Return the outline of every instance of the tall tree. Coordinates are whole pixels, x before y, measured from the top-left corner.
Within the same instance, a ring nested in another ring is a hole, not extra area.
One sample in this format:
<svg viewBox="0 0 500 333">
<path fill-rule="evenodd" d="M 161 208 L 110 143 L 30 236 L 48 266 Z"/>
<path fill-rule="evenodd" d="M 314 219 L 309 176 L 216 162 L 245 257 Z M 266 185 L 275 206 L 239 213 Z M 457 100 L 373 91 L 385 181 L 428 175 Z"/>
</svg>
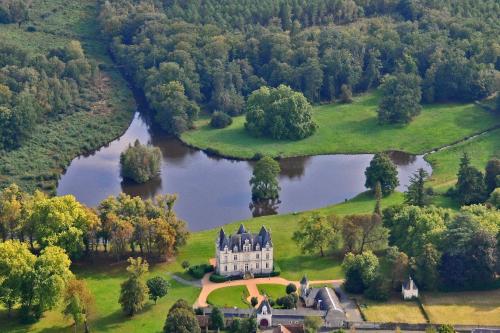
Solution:
<svg viewBox="0 0 500 333">
<path fill-rule="evenodd" d="M 412 205 L 423 207 L 428 203 L 428 196 L 426 192 L 424 187 L 428 174 L 423 168 L 419 168 L 410 178 L 410 182 L 404 194 L 405 196 L 405 203 Z"/>
<path fill-rule="evenodd" d="M 461 159 L 459 170 L 457 176 L 458 178 L 456 186 L 456 195 L 460 204 L 465 205 L 480 203 L 485 200 L 485 186 L 483 174 L 475 167 L 471 166 L 468 154 L 465 151 Z"/>
<path fill-rule="evenodd" d="M 324 257 L 324 250 L 335 241 L 338 230 L 338 221 L 336 217 L 333 217 L 329 219 L 326 216 L 317 214 L 303 217 L 299 222 L 299 229 L 294 232 L 292 238 L 300 247 L 303 253 L 314 253 L 319 251 L 320 255 Z"/>
<path fill-rule="evenodd" d="M 149 298 L 154 301 L 155 305 L 159 298 L 166 296 L 169 290 L 170 286 L 169 282 L 164 279 L 164 278 L 160 276 L 156 276 L 156 277 L 148 279 L 146 283 L 148 290 Z"/>
<path fill-rule="evenodd" d="M 194 312 L 192 308 L 186 301 L 181 299 L 176 302 L 170 309 L 167 316 L 164 326 L 163 331 L 165 333 L 176 333 L 180 332 L 191 333 L 200 333 L 201 331 L 199 324 L 197 320 Z"/>
<path fill-rule="evenodd" d="M 486 190 L 489 195 L 495 188 L 500 187 L 500 159 L 492 159 L 488 161 L 488 162 L 485 169 L 485 176 Z"/>
<path fill-rule="evenodd" d="M 74 321 L 75 332 L 77 332 L 78 325 L 83 323 L 85 327 L 85 332 L 88 332 L 88 327 L 87 320 L 94 302 L 93 296 L 83 280 L 71 279 L 73 280 L 68 281 L 64 298 L 64 302 L 65 306 L 63 312 L 67 316 L 71 317 Z"/>
<path fill-rule="evenodd" d="M 379 259 L 370 251 L 365 251 L 364 253 L 356 255 L 349 253 L 345 256 L 342 266 L 346 278 L 344 284 L 345 289 L 349 292 L 354 293 L 362 293 L 376 277 L 379 266 Z"/>
<path fill-rule="evenodd" d="M 210 317 L 212 326 L 212 329 L 218 331 L 224 329 L 224 316 L 222 312 L 218 307 L 214 307 L 212 310 Z"/>
<path fill-rule="evenodd" d="M 289 86 L 281 85 L 277 88 L 262 87 L 255 91 L 249 96 L 246 107 L 246 117 L 245 128 L 251 135 L 259 137 L 266 136 L 274 139 L 285 140 L 298 140 L 303 139 L 313 134 L 318 127 L 312 118 L 312 107 L 302 93 L 293 91 Z"/>
<path fill-rule="evenodd" d="M 252 199 L 256 201 L 274 200 L 278 198 L 280 189 L 278 179 L 280 171 L 279 163 L 270 157 L 264 155 L 255 165 L 252 178 L 250 180 L 250 184 L 252 187 Z"/>
<path fill-rule="evenodd" d="M 386 77 L 382 85 L 382 98 L 378 110 L 378 118 L 381 123 L 408 123 L 416 116 L 420 113 L 421 109 L 420 103 L 421 99 L 420 78 L 415 74 L 397 73 L 397 74 Z"/>
<path fill-rule="evenodd" d="M 345 217 L 342 222 L 342 233 L 344 246 L 347 252 L 362 253 L 366 250 L 376 250 L 384 248 L 386 246 L 388 237 L 388 230 L 383 227 L 381 216 L 377 214 L 360 214 L 358 215 L 349 215 Z"/>
<path fill-rule="evenodd" d="M 399 184 L 397 168 L 386 153 L 378 153 L 374 155 L 374 156 L 369 165 L 365 171 L 366 180 L 365 182 L 365 186 L 370 189 L 374 190 L 378 181 L 382 188 L 382 193 L 385 195 L 392 193 Z"/>
<path fill-rule="evenodd" d="M 123 310 L 128 316 L 132 316 L 143 308 L 146 298 L 148 288 L 142 280 L 143 275 L 148 272 L 148 263 L 140 257 L 136 259 L 132 258 L 128 258 L 129 265 L 127 268 L 129 275 L 128 279 L 121 284 L 121 289 L 119 301 Z"/>
</svg>

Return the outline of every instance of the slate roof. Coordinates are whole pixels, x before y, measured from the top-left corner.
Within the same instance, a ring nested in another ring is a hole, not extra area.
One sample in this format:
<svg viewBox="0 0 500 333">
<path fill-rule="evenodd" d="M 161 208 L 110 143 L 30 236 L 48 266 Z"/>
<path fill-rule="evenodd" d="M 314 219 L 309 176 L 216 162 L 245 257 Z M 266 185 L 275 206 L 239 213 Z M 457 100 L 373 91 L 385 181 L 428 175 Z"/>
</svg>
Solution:
<svg viewBox="0 0 500 333">
<path fill-rule="evenodd" d="M 256 251 L 257 244 L 261 248 L 265 247 L 269 242 L 269 246 L 272 247 L 272 243 L 271 234 L 263 225 L 259 232 L 255 234 L 248 232 L 242 224 L 241 224 L 236 234 L 232 235 L 227 235 L 222 228 L 219 232 L 218 240 L 218 244 L 219 250 L 223 250 L 227 246 L 229 250 L 234 251 L 236 246 L 236 252 L 242 252 L 246 239 L 252 246 L 252 251 Z"/>
<path fill-rule="evenodd" d="M 267 308 L 268 314 L 272 314 L 273 311 L 272 308 L 269 303 L 267 298 L 264 298 L 257 309 L 257 313 L 262 313 L 262 309 L 265 305 Z"/>
<path fill-rule="evenodd" d="M 310 288 L 305 298 L 310 301 L 305 303 L 313 303 L 316 308 L 319 303 L 319 309 L 325 311 L 337 311 L 343 313 L 344 312 L 341 306 L 340 301 L 335 293 L 332 288 L 326 287 L 320 288 Z"/>
</svg>

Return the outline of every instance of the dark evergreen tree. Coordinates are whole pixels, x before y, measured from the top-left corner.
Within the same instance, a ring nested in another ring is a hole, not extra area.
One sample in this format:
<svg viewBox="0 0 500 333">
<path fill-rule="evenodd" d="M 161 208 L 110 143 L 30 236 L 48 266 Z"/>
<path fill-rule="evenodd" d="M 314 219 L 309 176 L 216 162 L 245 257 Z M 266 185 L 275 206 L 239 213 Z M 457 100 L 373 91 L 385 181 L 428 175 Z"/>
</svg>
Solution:
<svg viewBox="0 0 500 333">
<path fill-rule="evenodd" d="M 410 177 L 410 183 L 407 188 L 407 191 L 404 193 L 405 197 L 405 203 L 412 205 L 418 206 L 422 207 L 428 204 L 428 196 L 426 192 L 424 187 L 427 176 L 428 178 L 428 173 L 422 168 L 421 168 Z"/>
</svg>

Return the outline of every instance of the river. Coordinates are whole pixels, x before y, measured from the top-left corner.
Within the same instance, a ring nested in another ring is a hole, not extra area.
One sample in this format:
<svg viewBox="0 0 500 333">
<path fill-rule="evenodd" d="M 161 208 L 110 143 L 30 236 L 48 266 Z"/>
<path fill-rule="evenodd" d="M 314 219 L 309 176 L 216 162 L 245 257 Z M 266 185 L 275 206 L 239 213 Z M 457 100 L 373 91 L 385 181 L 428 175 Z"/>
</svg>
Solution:
<svg viewBox="0 0 500 333">
<path fill-rule="evenodd" d="M 373 155 L 369 154 L 346 155 L 342 154 L 287 158 L 280 160 L 281 171 L 279 182 L 281 187 L 280 202 L 271 207 L 252 207 L 251 202 L 251 189 L 249 183 L 254 162 L 232 160 L 208 155 L 204 152 L 186 146 L 176 139 L 167 136 L 151 126 L 144 113 L 138 111 L 126 132 L 119 138 L 89 155 L 83 155 L 74 159 L 60 179 L 57 190 L 58 195 L 73 194 L 80 201 L 90 206 L 96 206 L 103 198 L 123 192 L 134 196 L 138 195 L 145 199 L 161 193 L 178 193 L 178 199 L 175 206 L 176 214 L 186 221 L 190 230 L 194 231 L 212 228 L 234 221 L 254 216 L 307 210 L 341 202 L 366 190 L 364 186 L 365 177 L 364 172 Z M 120 175 L 119 157 L 121 152 L 137 139 L 142 143 L 149 143 L 160 148 L 163 154 L 161 173 L 159 177 L 144 184 L 135 184 L 123 181 Z M 415 156 L 402 153 L 392 153 L 391 157 L 398 167 L 400 183 L 398 190 L 403 191 L 408 183 L 410 175 L 422 167 L 431 173 L 431 166 L 420 156 Z"/>
</svg>

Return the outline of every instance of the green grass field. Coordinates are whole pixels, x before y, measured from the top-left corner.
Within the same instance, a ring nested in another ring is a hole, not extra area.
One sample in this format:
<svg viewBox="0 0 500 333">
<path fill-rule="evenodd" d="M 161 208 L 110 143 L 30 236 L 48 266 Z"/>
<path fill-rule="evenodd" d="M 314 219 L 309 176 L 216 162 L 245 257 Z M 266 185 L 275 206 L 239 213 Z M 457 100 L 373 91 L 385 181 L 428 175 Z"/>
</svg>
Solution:
<svg viewBox="0 0 500 333">
<path fill-rule="evenodd" d="M 440 293 L 424 294 L 422 300 L 423 306 L 429 317 L 431 323 L 439 323 L 473 325 L 500 325 L 500 289 L 495 290 L 453 293 Z"/>
<path fill-rule="evenodd" d="M 275 300 L 286 295 L 286 286 L 275 284 L 258 284 L 257 287 L 261 295 L 266 295 L 267 297 Z"/>
<path fill-rule="evenodd" d="M 426 320 L 417 303 L 412 301 L 403 301 L 398 296 L 394 296 L 386 302 L 378 302 L 362 299 L 359 302 L 362 312 L 368 321 L 379 322 L 408 323 L 425 323 Z"/>
<path fill-rule="evenodd" d="M 197 121 L 197 129 L 182 134 L 181 139 L 190 145 L 204 149 L 211 148 L 223 155 L 242 158 L 251 158 L 257 153 L 274 156 L 289 156 L 340 153 L 363 153 L 393 150 L 398 150 L 416 154 L 420 154 L 453 143 L 473 134 L 500 124 L 500 118 L 472 104 L 444 104 L 424 106 L 421 114 L 408 125 L 378 125 L 376 111 L 380 94 L 372 92 L 356 97 L 352 104 L 328 104 L 314 107 L 314 118 L 320 126 L 317 132 L 311 137 L 298 141 L 279 141 L 249 136 L 244 129 L 244 116 L 234 118 L 233 124 L 225 129 L 211 129 L 206 118 Z"/>
<path fill-rule="evenodd" d="M 433 169 L 433 174 L 428 184 L 438 188 L 447 188 L 455 183 L 456 181 L 460 160 L 464 152 L 468 153 L 471 159 L 471 163 L 478 168 L 484 173 L 484 169 L 488 160 L 492 158 L 500 158 L 500 128 L 479 136 L 470 140 L 431 154 L 427 155 L 426 158 L 432 165 Z"/>
<path fill-rule="evenodd" d="M 88 265 L 73 268 L 77 276 L 84 279 L 87 283 L 95 299 L 95 305 L 90 317 L 90 327 L 92 332 L 160 332 L 162 328 L 170 307 L 178 298 L 183 298 L 192 304 L 196 299 L 199 293 L 199 288 L 183 285 L 170 279 L 171 288 L 167 296 L 159 300 L 155 306 L 152 301 L 148 301 L 144 309 L 139 313 L 131 318 L 124 315 L 118 302 L 120 285 L 126 278 L 125 264 L 118 265 Z M 5 310 L 0 310 L 0 332 L 5 333 L 38 332 L 38 333 L 73 332 L 72 321 L 62 316 L 61 309 L 57 308 L 45 314 L 39 322 L 31 326 L 19 325 L 16 318 L 8 321 Z M 145 278 L 159 275 L 169 279 L 165 273 L 167 264 L 161 264 L 150 267 L 150 272 Z M 83 333 L 83 327 L 78 331 Z"/>
<path fill-rule="evenodd" d="M 217 289 L 210 293 L 207 298 L 207 303 L 215 306 L 222 307 L 228 307 L 249 308 L 250 306 L 246 300 L 249 295 L 248 291 L 246 286 L 233 286 L 224 288 Z"/>
</svg>

